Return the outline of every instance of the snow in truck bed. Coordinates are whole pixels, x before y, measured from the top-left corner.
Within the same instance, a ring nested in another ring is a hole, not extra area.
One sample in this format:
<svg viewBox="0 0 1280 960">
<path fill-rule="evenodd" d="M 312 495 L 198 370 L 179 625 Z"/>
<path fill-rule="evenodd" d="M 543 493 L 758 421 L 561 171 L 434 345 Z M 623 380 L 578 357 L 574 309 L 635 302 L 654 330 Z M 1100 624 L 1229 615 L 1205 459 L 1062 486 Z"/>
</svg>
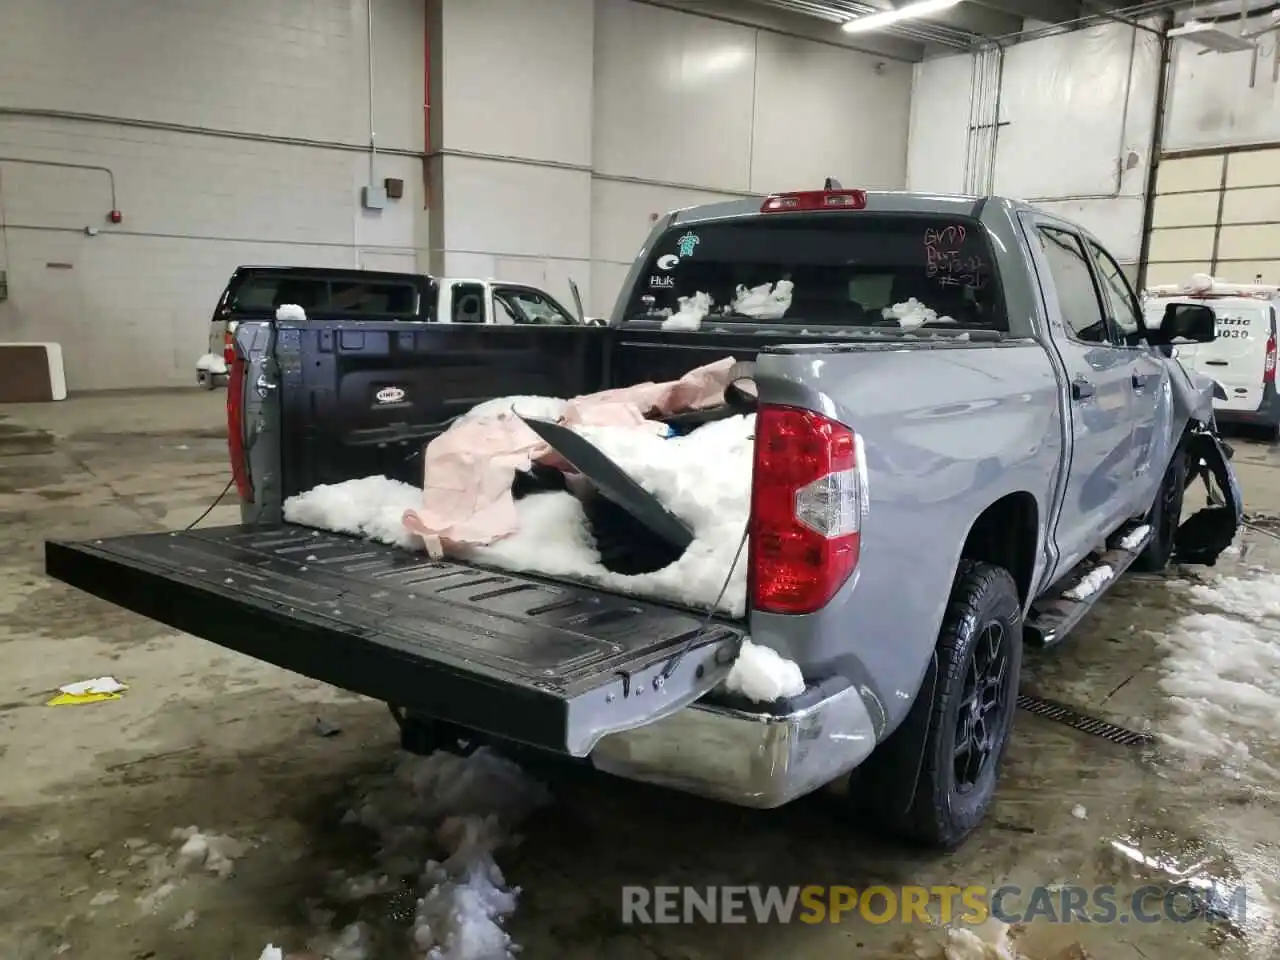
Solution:
<svg viewBox="0 0 1280 960">
<path fill-rule="evenodd" d="M 741 415 L 703 425 L 686 436 L 667 439 L 627 427 L 579 427 L 575 428 L 693 530 L 694 540 L 678 561 L 650 574 L 625 575 L 612 572 L 602 565 L 581 502 L 569 492 L 537 493 L 516 501 L 520 529 L 489 546 L 473 546 L 451 552 L 452 557 L 486 566 L 576 581 L 618 593 L 736 617 L 745 617 L 747 569 L 745 539 L 751 488 L 754 415 Z M 423 492 L 415 486 L 378 476 L 321 486 L 286 500 L 283 517 L 290 523 L 356 535 L 414 550 L 424 549 L 420 539 L 403 526 L 404 511 L 421 506 Z M 767 648 L 746 642 L 727 686 L 759 703 L 797 695 L 805 688 L 799 668 Z"/>
</svg>

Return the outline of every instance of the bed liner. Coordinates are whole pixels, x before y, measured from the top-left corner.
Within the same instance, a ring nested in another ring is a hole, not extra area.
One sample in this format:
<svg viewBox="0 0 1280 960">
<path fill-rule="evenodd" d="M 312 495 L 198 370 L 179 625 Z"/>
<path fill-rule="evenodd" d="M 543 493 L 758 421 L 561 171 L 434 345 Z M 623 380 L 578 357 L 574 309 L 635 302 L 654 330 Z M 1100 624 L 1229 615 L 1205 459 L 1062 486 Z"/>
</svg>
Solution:
<svg viewBox="0 0 1280 960">
<path fill-rule="evenodd" d="M 743 634 L 741 627 L 688 612 L 580 586 L 444 561 L 369 541 L 285 524 L 271 527 L 238 526 L 124 536 L 76 543 L 52 541 L 46 544 L 46 571 L 52 577 L 156 621 L 301 674 L 422 714 L 502 738 L 574 756 L 586 756 L 601 736 L 651 723 L 683 708 L 718 685 L 727 675 Z M 693 640 L 693 647 L 665 677 L 671 658 Z"/>
</svg>

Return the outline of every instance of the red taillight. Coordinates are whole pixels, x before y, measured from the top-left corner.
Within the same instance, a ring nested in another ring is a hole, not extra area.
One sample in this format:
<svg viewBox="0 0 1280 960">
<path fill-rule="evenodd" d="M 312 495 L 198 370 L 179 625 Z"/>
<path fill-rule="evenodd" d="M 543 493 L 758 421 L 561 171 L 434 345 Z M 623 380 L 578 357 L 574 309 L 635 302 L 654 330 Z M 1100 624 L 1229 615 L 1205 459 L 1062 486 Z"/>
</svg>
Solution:
<svg viewBox="0 0 1280 960">
<path fill-rule="evenodd" d="M 842 190 L 796 192 L 770 195 L 761 206 L 761 213 L 778 212 L 854 209 L 858 210 L 866 208 L 867 194 L 862 190 Z"/>
<path fill-rule="evenodd" d="M 760 408 L 757 416 L 753 472 L 749 574 L 751 606 L 757 611 L 787 614 L 805 614 L 821 609 L 849 579 L 858 563 L 863 491 L 857 463 L 857 439 L 851 428 L 808 410 L 767 405 Z"/>
<path fill-rule="evenodd" d="M 245 381 L 245 360 L 238 355 L 232 345 L 228 366 L 228 378 L 226 400 L 228 451 L 235 483 L 241 501 L 252 502 L 252 490 L 245 453 L 244 442 L 243 404 Z"/>
<path fill-rule="evenodd" d="M 235 352 L 234 335 L 229 328 L 224 335 L 223 359 L 229 372 L 234 359 Z"/>
<path fill-rule="evenodd" d="M 1277 341 L 1274 334 L 1268 337 L 1266 347 L 1266 351 L 1264 367 L 1264 382 L 1274 382 L 1276 374 L 1277 354 Z"/>
</svg>

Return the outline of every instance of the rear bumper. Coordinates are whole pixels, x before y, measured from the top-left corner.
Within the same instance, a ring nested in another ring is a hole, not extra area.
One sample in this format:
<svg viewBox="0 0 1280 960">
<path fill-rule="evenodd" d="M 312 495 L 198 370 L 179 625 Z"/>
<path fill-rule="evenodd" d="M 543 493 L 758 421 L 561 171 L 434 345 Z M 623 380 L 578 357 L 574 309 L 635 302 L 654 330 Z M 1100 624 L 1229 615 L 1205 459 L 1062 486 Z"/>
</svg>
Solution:
<svg viewBox="0 0 1280 960">
<path fill-rule="evenodd" d="M 652 724 L 603 737 L 590 755 L 595 768 L 623 778 L 655 784 L 744 807 L 774 808 L 813 791 L 856 768 L 875 748 L 876 738 L 872 720 L 856 688 L 849 686 L 784 715 L 762 714 L 701 702 Z"/>
<path fill-rule="evenodd" d="M 1243 410 L 1220 407 L 1215 405 L 1214 414 L 1216 422 L 1226 424 L 1280 424 L 1280 395 L 1274 383 L 1264 384 L 1262 400 L 1256 410 Z"/>
</svg>

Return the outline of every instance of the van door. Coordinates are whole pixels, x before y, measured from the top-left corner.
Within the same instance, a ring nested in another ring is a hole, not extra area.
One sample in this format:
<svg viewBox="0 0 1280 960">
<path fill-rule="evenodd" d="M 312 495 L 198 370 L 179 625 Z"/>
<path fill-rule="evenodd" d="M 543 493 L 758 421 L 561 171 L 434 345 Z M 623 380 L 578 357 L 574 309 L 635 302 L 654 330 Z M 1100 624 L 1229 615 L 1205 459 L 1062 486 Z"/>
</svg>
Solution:
<svg viewBox="0 0 1280 960">
<path fill-rule="evenodd" d="M 1268 304 L 1228 301 L 1213 305 L 1216 316 L 1216 339 L 1211 343 L 1199 345 L 1193 356 L 1197 372 L 1210 377 L 1223 386 L 1227 399 L 1216 404 L 1220 409 L 1253 412 L 1258 410 L 1262 403 L 1269 341 L 1273 335 L 1271 327 L 1271 310 Z"/>
</svg>

